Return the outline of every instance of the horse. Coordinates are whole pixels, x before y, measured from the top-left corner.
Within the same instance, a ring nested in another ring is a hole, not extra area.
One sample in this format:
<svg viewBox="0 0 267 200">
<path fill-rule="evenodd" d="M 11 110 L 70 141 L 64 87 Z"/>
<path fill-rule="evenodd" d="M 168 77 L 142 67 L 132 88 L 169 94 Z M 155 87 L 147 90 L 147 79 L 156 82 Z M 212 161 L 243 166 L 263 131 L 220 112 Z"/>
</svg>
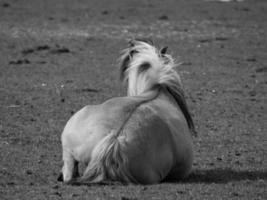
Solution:
<svg viewBox="0 0 267 200">
<path fill-rule="evenodd" d="M 191 171 L 193 159 L 193 147 L 192 136 L 195 132 L 194 124 L 185 99 L 185 96 L 180 77 L 174 69 L 176 65 L 171 55 L 167 54 L 167 47 L 159 49 L 154 46 L 151 42 L 136 39 L 131 41 L 129 46 L 122 53 L 120 60 L 120 77 L 122 81 L 128 85 L 127 92 L 127 96 L 112 98 L 99 105 L 87 105 L 72 116 L 67 123 L 61 136 L 63 164 L 62 170 L 58 180 L 67 183 L 94 184 L 108 182 L 118 182 L 128 184 L 155 184 L 165 180 L 178 180 L 186 177 Z M 83 174 L 79 177 L 78 163 L 85 163 L 85 168 Z"/>
</svg>

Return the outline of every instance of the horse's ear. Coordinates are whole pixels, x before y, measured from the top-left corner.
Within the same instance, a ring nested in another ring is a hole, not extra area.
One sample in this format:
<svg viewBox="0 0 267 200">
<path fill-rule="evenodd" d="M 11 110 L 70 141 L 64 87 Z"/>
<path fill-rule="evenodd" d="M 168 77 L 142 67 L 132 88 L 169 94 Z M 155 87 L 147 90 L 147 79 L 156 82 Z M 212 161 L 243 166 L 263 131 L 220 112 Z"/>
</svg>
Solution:
<svg viewBox="0 0 267 200">
<path fill-rule="evenodd" d="M 160 49 L 160 54 L 162 55 L 166 54 L 168 47 L 166 46 Z"/>
<path fill-rule="evenodd" d="M 122 82 L 125 78 L 125 72 L 127 69 L 129 65 L 130 61 L 130 60 L 137 51 L 135 50 L 129 50 L 121 57 L 120 66 L 120 80 L 122 80 Z"/>
<path fill-rule="evenodd" d="M 125 71 L 127 70 L 130 60 L 130 54 L 129 54 L 122 56 L 120 64 L 120 80 L 123 81 L 125 77 Z"/>
<path fill-rule="evenodd" d="M 129 47 L 134 47 L 135 45 L 135 41 L 136 40 L 132 39 L 130 40 L 129 41 Z"/>
</svg>

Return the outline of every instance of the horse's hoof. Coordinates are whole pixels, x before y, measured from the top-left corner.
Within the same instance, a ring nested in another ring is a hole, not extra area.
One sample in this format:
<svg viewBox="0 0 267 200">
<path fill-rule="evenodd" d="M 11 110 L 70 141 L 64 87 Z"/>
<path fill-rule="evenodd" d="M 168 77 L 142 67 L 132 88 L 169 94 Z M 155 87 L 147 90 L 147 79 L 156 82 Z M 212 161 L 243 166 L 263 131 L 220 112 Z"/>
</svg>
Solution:
<svg viewBox="0 0 267 200">
<path fill-rule="evenodd" d="M 57 181 L 62 182 L 63 182 L 63 173 L 61 172 L 58 177 L 57 180 Z"/>
</svg>

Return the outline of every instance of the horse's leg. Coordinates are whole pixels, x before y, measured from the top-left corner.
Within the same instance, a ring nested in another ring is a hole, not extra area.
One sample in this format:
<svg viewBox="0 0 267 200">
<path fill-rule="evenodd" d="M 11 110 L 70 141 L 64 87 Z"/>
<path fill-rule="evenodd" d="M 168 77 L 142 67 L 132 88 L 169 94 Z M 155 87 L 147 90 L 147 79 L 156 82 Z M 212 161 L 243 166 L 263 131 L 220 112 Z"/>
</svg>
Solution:
<svg viewBox="0 0 267 200">
<path fill-rule="evenodd" d="M 78 178 L 79 176 L 79 174 L 78 161 L 74 161 L 74 167 L 73 174 L 73 178 Z M 61 171 L 57 179 L 57 181 L 63 182 L 61 181 L 63 181 L 63 174 Z"/>
<path fill-rule="evenodd" d="M 78 163 L 69 152 L 64 149 L 63 150 L 63 162 L 64 162 L 62 170 L 63 182 L 69 183 L 74 177 L 78 176 Z"/>
</svg>

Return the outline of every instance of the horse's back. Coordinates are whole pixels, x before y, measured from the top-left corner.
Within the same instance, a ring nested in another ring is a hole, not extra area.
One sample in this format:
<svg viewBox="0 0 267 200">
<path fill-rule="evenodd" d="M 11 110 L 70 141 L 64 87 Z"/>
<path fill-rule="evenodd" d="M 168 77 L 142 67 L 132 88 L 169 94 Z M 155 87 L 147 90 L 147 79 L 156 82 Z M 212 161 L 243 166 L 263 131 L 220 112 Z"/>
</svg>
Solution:
<svg viewBox="0 0 267 200">
<path fill-rule="evenodd" d="M 105 137 L 113 131 L 119 130 L 121 126 L 123 126 L 125 119 L 129 117 L 130 113 L 134 110 L 140 99 L 136 98 L 124 97 L 117 97 L 108 100 L 102 104 L 96 105 L 87 105 L 77 112 L 70 118 L 65 127 L 62 134 L 62 142 L 63 148 L 68 148 L 72 153 L 76 160 L 81 161 L 88 162 L 92 151 L 96 145 L 98 143 Z"/>
</svg>

